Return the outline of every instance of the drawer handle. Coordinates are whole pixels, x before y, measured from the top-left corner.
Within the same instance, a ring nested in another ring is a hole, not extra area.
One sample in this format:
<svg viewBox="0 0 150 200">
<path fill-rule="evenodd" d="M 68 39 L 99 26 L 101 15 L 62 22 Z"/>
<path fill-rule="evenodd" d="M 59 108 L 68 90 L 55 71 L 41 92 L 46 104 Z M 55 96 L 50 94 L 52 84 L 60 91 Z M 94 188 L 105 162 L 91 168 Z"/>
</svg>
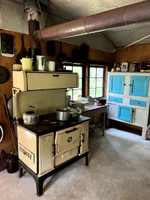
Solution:
<svg viewBox="0 0 150 200">
<path fill-rule="evenodd" d="M 141 103 L 137 102 L 136 103 L 136 104 L 141 105 Z"/>
<path fill-rule="evenodd" d="M 126 86 L 125 82 L 123 85 Z"/>
<path fill-rule="evenodd" d="M 59 75 L 55 74 L 53 74 L 53 77 L 59 77 Z"/>
<path fill-rule="evenodd" d="M 69 133 L 77 130 L 77 128 L 75 128 L 73 129 L 65 132 L 68 134 Z"/>
</svg>

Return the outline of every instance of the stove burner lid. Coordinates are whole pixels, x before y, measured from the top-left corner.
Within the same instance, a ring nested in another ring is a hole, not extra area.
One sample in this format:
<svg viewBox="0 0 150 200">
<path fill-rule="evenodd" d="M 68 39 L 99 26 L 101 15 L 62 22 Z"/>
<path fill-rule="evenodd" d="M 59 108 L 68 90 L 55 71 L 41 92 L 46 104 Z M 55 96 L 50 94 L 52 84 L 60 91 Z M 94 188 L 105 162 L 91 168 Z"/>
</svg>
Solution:
<svg viewBox="0 0 150 200">
<path fill-rule="evenodd" d="M 51 121 L 47 119 L 45 119 L 44 118 L 43 123 L 47 125 L 54 124 L 58 123 L 56 122 L 58 121 Z"/>
</svg>

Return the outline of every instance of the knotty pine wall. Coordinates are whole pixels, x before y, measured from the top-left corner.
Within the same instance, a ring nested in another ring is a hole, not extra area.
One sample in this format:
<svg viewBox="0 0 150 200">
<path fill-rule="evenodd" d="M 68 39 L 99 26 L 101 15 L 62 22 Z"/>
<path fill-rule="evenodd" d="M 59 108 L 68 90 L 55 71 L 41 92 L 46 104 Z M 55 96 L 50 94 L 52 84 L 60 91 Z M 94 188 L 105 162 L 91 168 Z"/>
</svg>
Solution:
<svg viewBox="0 0 150 200">
<path fill-rule="evenodd" d="M 117 52 L 115 54 L 115 62 L 118 63 L 124 62 L 128 62 L 129 64 L 134 62 L 135 61 L 141 61 L 146 63 L 148 61 L 146 60 L 150 58 L 150 44 L 147 44 L 143 45 L 137 45 L 129 47 L 125 49 L 124 49 L 121 47 L 117 48 Z"/>
<path fill-rule="evenodd" d="M 0 30 L 0 33 L 4 33 L 11 34 L 14 36 L 14 45 L 15 53 L 14 57 L 10 58 L 1 56 L 1 53 L 0 56 L 0 66 L 6 67 L 9 72 L 9 79 L 6 83 L 0 84 L 0 94 L 4 94 L 5 95 L 7 100 L 12 96 L 12 64 L 14 64 L 15 63 L 16 55 L 20 52 L 21 48 L 21 33 L 8 31 L 4 30 Z M 12 141 L 10 128 L 8 124 L 8 120 L 4 111 L 4 104 L 3 99 L 0 95 L 0 124 L 3 128 L 4 132 L 4 137 L 1 143 L 0 144 L 0 151 L 3 150 L 7 153 L 14 152 L 14 149 Z M 93 49 L 89 49 L 89 60 L 100 62 L 109 62 L 111 67 L 114 61 L 114 54 L 108 53 Z M 43 55 L 47 56 L 47 61 L 48 60 L 51 60 L 56 61 L 56 57 L 57 55 L 60 51 L 60 43 L 57 41 L 55 41 L 55 56 L 48 56 L 47 55 L 46 47 L 46 43 L 42 41 L 41 45 L 42 55 Z M 74 45 L 63 43 L 62 46 L 62 51 L 67 54 L 67 55 L 70 59 L 72 55 L 72 49 L 75 48 L 81 48 L 79 47 Z M 27 51 L 29 48 L 29 37 L 27 34 L 23 34 L 24 36 L 25 47 Z"/>
</svg>

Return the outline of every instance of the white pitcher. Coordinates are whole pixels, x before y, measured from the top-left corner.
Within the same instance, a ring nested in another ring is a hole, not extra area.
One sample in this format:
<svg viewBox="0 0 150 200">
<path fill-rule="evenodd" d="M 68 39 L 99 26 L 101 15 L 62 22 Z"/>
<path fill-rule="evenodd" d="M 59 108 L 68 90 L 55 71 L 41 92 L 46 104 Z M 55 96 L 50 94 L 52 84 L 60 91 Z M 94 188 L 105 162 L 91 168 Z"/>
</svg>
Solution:
<svg viewBox="0 0 150 200">
<path fill-rule="evenodd" d="M 33 60 L 33 58 L 23 58 L 20 60 L 22 64 L 22 70 L 25 71 L 32 71 L 33 70 L 32 66 Z"/>
</svg>

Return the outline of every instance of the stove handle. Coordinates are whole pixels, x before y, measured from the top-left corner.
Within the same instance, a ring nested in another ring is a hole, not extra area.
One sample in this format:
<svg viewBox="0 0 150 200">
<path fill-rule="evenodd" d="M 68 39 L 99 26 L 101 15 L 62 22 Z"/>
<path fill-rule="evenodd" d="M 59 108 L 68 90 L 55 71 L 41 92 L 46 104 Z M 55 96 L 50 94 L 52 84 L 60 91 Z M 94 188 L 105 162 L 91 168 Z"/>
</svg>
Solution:
<svg viewBox="0 0 150 200">
<path fill-rule="evenodd" d="M 53 74 L 53 77 L 59 77 L 61 75 L 56 74 Z"/>
<path fill-rule="evenodd" d="M 65 132 L 68 134 L 69 133 L 77 130 L 77 128 L 75 128 L 73 129 Z"/>
<path fill-rule="evenodd" d="M 55 144 L 52 144 L 53 148 L 53 155 L 55 155 Z"/>
<path fill-rule="evenodd" d="M 83 138 L 82 140 L 83 144 L 85 140 L 85 135 L 86 134 L 82 133 Z"/>
</svg>

